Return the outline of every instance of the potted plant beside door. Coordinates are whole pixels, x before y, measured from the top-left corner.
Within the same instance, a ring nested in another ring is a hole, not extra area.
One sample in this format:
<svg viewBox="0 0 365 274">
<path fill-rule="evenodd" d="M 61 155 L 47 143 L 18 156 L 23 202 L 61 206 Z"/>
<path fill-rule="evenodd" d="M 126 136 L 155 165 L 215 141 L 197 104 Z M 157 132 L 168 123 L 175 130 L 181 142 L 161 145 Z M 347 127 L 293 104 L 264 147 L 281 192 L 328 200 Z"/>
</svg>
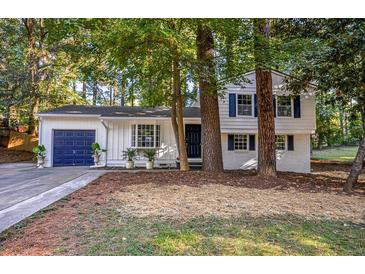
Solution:
<svg viewBox="0 0 365 274">
<path fill-rule="evenodd" d="M 34 153 L 37 160 L 37 167 L 40 168 L 44 168 L 44 163 L 46 156 L 46 149 L 44 145 L 38 145 L 32 149 L 33 153 Z"/>
<path fill-rule="evenodd" d="M 95 142 L 96 143 L 92 143 L 91 147 L 92 147 L 94 162 L 95 166 L 98 166 L 100 162 L 100 158 L 101 156 L 102 150 L 99 144 Z"/>
<path fill-rule="evenodd" d="M 123 151 L 123 157 L 127 159 L 126 166 L 127 169 L 133 169 L 134 167 L 134 158 L 136 157 L 137 153 L 136 149 L 131 148 L 127 148 L 127 150 L 125 151 Z"/>
<path fill-rule="evenodd" d="M 144 155 L 147 159 L 148 161 L 146 163 L 146 169 L 150 170 L 153 169 L 154 166 L 154 162 L 156 154 L 156 150 L 154 149 L 149 149 L 144 151 Z"/>
</svg>

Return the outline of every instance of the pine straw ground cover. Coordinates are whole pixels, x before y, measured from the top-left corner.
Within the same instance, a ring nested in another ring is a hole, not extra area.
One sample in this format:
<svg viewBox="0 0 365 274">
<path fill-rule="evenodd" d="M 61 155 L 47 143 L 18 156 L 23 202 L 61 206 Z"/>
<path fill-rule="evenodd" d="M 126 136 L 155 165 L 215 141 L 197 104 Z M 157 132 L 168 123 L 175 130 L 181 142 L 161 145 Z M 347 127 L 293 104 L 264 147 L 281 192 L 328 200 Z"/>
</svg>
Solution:
<svg viewBox="0 0 365 274">
<path fill-rule="evenodd" d="M 0 147 L 0 164 L 5 163 L 11 163 L 25 161 L 32 161 L 32 159 L 34 155 L 32 152 L 22 151 L 18 151 Z"/>
<path fill-rule="evenodd" d="M 23 222 L 0 234 L 0 255 L 7 255 L 365 255 L 365 178 L 364 173 L 360 178 L 360 185 L 352 195 L 342 194 L 341 187 L 349 167 L 340 165 L 327 165 L 315 164 L 314 168 L 316 173 L 311 175 L 303 175 L 291 173 L 280 173 L 277 179 L 259 179 L 251 172 L 238 172 L 210 173 L 195 171 L 182 173 L 177 171 L 139 172 L 135 173 L 115 172 L 108 173 L 91 184 L 29 218 Z"/>
</svg>

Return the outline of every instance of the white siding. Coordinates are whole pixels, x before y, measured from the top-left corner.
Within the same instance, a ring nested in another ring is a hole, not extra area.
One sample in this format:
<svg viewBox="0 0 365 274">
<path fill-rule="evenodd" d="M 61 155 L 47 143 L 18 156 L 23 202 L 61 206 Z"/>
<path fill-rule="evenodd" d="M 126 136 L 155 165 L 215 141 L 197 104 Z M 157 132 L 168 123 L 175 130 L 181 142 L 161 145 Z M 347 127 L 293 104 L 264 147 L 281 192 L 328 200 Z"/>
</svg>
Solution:
<svg viewBox="0 0 365 274">
<path fill-rule="evenodd" d="M 47 152 L 46 158 L 46 162 L 45 166 L 48 167 L 52 166 L 53 152 L 53 130 L 57 129 L 64 130 L 95 130 L 95 137 L 96 141 L 100 144 L 102 148 L 105 148 L 105 139 L 106 134 L 105 129 L 98 118 L 84 118 L 72 117 L 68 118 L 62 117 L 43 117 L 42 120 L 41 127 L 42 135 L 39 141 L 40 143 L 45 145 Z M 101 160 L 104 161 L 104 156 L 102 156 Z"/>
<path fill-rule="evenodd" d="M 123 153 L 127 148 L 131 147 L 131 128 L 132 124 L 153 124 L 160 125 L 160 147 L 155 162 L 156 165 L 163 164 L 167 164 L 171 165 L 174 164 L 177 156 L 176 151 L 176 147 L 173 133 L 171 123 L 169 119 L 163 120 L 148 119 L 144 120 L 116 120 L 114 119 L 105 121 L 109 129 L 108 138 L 108 165 L 121 166 L 125 165 L 125 160 L 123 158 Z M 145 161 L 142 157 L 137 157 L 136 161 L 136 165 L 144 165 Z"/>
<path fill-rule="evenodd" d="M 106 148 L 106 130 L 99 118 L 84 118 L 72 117 L 68 118 L 62 117 L 42 117 L 41 129 L 42 133 L 40 143 L 45 145 L 47 150 L 46 165 L 48 167 L 52 166 L 52 161 L 53 157 L 52 153 L 53 149 L 53 130 L 57 129 L 72 130 L 96 130 L 96 141 L 100 144 L 102 148 L 107 149 L 107 153 L 103 153 L 101 160 L 101 164 L 105 164 L 105 157 L 107 154 L 107 163 L 111 166 L 122 166 L 126 163 L 123 157 L 123 151 L 130 147 L 131 147 L 131 124 L 153 124 L 160 125 L 160 142 L 161 146 L 158 153 L 155 163 L 156 165 L 165 164 L 172 166 L 176 164 L 177 151 L 173 132 L 170 120 L 168 119 L 124 120 L 104 120 L 104 121 L 108 128 L 108 147 Z M 136 161 L 136 165 L 144 165 L 145 161 L 141 156 Z M 187 120 L 186 123 L 200 123 L 199 120 Z"/>
<path fill-rule="evenodd" d="M 280 171 L 286 171 L 306 173 L 310 172 L 310 134 L 301 134 L 297 135 L 294 135 L 294 151 L 277 151 L 277 169 Z M 228 151 L 228 134 L 222 134 L 222 145 L 223 163 L 225 169 L 257 169 L 257 144 L 258 142 L 256 134 L 256 151 Z"/>
<path fill-rule="evenodd" d="M 255 85 L 255 74 L 251 73 L 245 77 L 251 82 L 246 84 L 242 87 L 228 84 L 222 98 L 219 101 L 220 120 L 222 133 L 246 132 L 257 133 L 257 117 L 249 117 L 245 116 L 229 117 L 229 112 L 228 93 L 246 94 L 255 94 L 256 90 Z M 275 127 L 277 133 L 285 133 L 298 134 L 305 133 L 309 134 L 314 132 L 315 128 L 315 98 L 312 92 L 311 94 L 305 94 L 301 95 L 301 118 L 289 118 L 279 117 L 275 118 Z M 283 77 L 272 72 L 273 80 L 273 90 L 274 94 L 288 94 L 283 92 L 281 87 L 282 85 Z"/>
</svg>

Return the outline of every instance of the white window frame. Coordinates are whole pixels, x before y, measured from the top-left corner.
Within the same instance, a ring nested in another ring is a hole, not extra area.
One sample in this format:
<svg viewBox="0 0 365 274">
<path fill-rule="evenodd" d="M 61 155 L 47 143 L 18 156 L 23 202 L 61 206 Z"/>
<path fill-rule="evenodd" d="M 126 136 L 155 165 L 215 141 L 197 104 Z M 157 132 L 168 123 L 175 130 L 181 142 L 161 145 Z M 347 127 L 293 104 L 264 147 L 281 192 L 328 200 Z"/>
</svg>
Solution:
<svg viewBox="0 0 365 274">
<path fill-rule="evenodd" d="M 134 123 L 136 124 L 131 124 L 130 129 L 131 127 L 131 139 L 130 137 L 131 143 L 131 147 L 137 149 L 150 149 L 159 148 L 161 145 L 161 125 L 157 124 L 145 123 Z M 153 126 L 153 146 L 146 147 L 140 146 L 138 146 L 138 126 L 147 126 L 145 125 L 152 126 Z M 156 136 L 157 128 L 158 126 L 159 128 L 159 146 L 155 145 L 157 144 L 157 138 L 156 140 L 157 134 Z M 134 134 L 134 141 L 135 145 L 133 146 L 132 140 L 133 136 Z M 133 134 L 133 130 L 134 128 L 134 132 Z"/>
<path fill-rule="evenodd" d="M 281 95 L 275 95 L 275 103 L 276 117 L 279 118 L 293 118 L 294 116 L 294 105 L 293 98 L 289 96 Z M 291 116 L 283 116 L 279 115 L 278 108 L 278 97 L 290 97 L 291 109 Z"/>
<path fill-rule="evenodd" d="M 254 117 L 254 95 L 251 93 L 247 93 L 248 92 L 244 93 L 236 93 L 236 116 L 239 117 Z M 251 97 L 251 115 L 243 115 L 238 113 L 238 96 L 241 95 L 247 95 Z"/>
<path fill-rule="evenodd" d="M 275 137 L 275 147 L 276 151 L 286 151 L 287 149 L 287 135 L 281 134 L 276 134 Z M 284 136 L 284 149 L 277 149 L 276 146 L 277 148 L 276 143 L 276 136 Z"/>
<path fill-rule="evenodd" d="M 233 145 L 234 151 L 240 152 L 244 151 L 248 151 L 249 149 L 249 135 L 247 134 L 232 134 L 235 136 L 233 137 L 234 139 Z M 246 138 L 246 149 L 236 149 L 236 136 L 245 136 Z"/>
</svg>

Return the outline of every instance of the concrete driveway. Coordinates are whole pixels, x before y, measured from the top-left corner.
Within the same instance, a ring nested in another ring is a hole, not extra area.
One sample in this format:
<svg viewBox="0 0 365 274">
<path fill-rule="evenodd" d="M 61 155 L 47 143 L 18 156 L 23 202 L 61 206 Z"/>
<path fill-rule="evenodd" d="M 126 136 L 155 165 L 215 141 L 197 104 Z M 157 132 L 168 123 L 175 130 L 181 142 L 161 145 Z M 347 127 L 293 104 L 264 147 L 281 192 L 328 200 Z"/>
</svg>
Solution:
<svg viewBox="0 0 365 274">
<path fill-rule="evenodd" d="M 51 168 L 37 169 L 34 164 L 25 164 L 20 163 L 16 164 L 8 164 L 0 165 L 0 210 L 2 210 L 53 188 L 78 177 L 88 172 L 89 167 L 71 167 Z"/>
<path fill-rule="evenodd" d="M 0 164 L 0 232 L 10 226 L 18 222 L 61 198 L 86 185 L 100 176 L 105 173 L 102 171 L 90 170 L 89 167 L 64 167 L 37 169 L 34 164 L 28 163 L 17 163 L 13 164 Z"/>
</svg>

